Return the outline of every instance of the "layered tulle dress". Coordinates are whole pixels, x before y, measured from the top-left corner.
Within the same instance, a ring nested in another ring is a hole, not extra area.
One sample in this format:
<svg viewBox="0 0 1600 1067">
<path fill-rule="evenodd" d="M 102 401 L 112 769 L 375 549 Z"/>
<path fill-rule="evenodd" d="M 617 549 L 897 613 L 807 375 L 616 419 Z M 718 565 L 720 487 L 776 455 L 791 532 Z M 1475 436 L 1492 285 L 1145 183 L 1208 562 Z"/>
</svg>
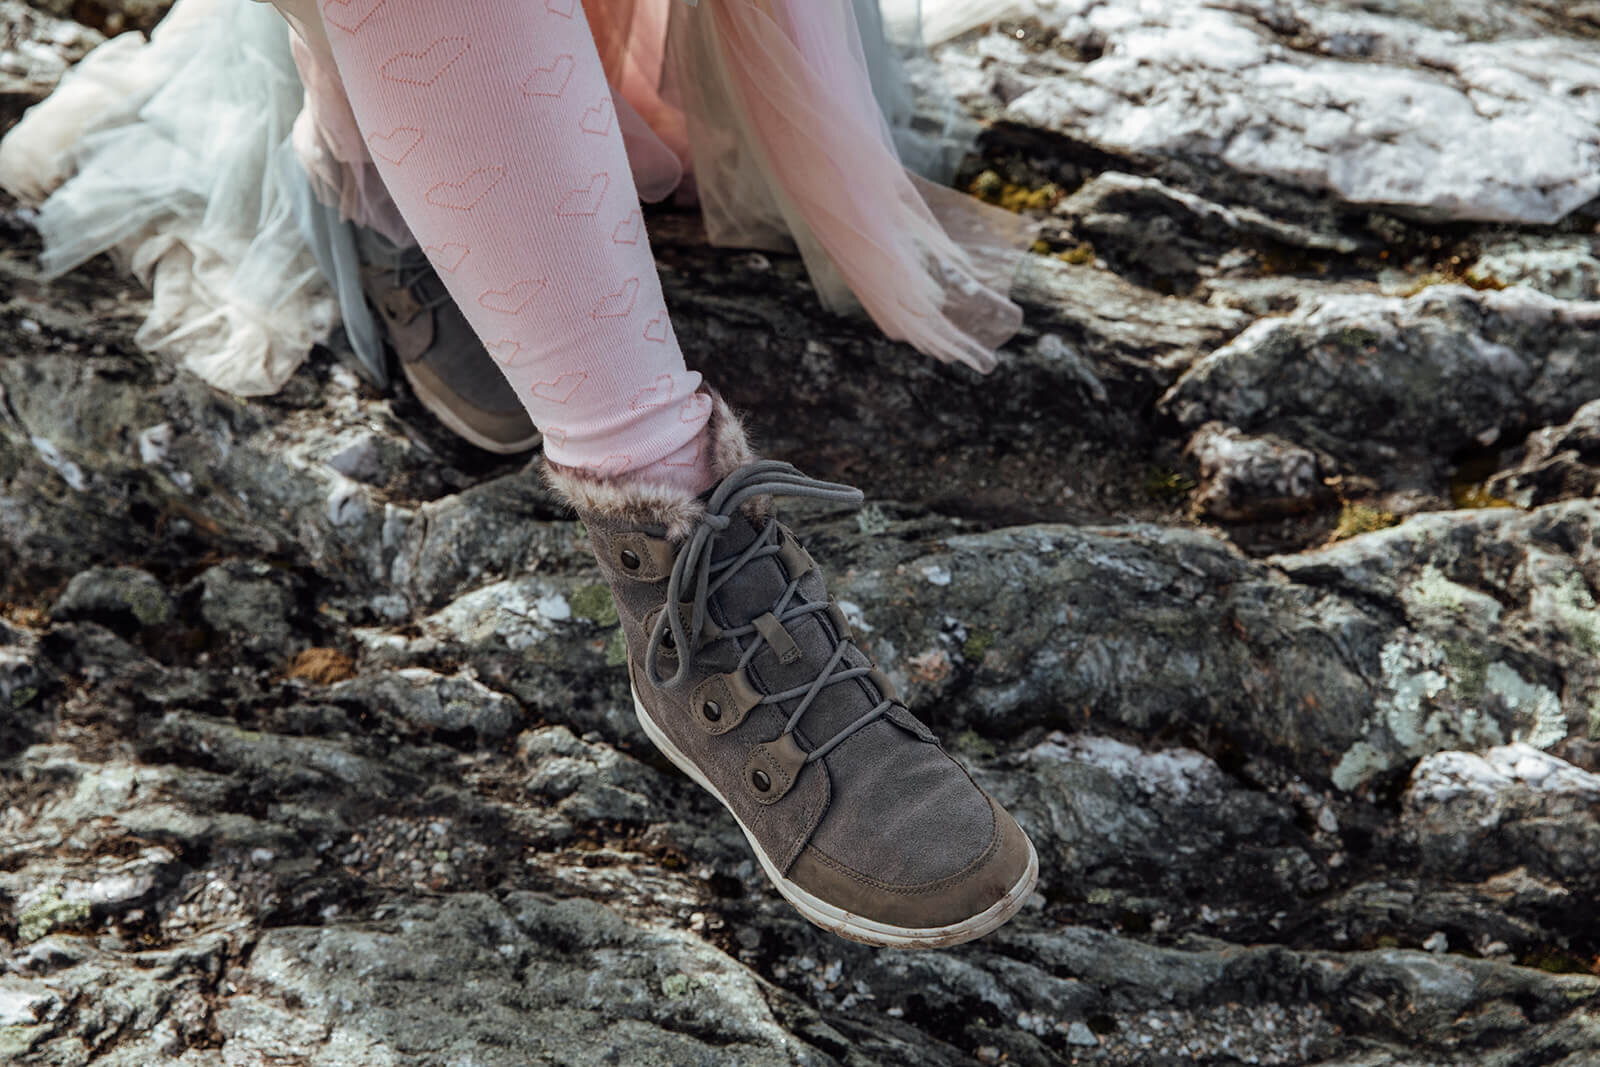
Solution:
<svg viewBox="0 0 1600 1067">
<path fill-rule="evenodd" d="M 1034 229 L 1028 221 L 946 187 L 975 128 L 939 87 L 923 47 L 924 14 L 946 35 L 999 13 L 1004 4 L 949 0 L 930 12 L 910 0 L 583 0 L 612 92 L 641 199 L 696 201 L 713 244 L 800 252 L 823 305 L 838 312 L 863 311 L 887 334 L 935 358 L 987 371 L 1022 319 L 1006 292 Z M 49 193 L 38 213 L 46 271 L 61 272 L 104 250 L 116 251 L 154 286 L 157 309 L 140 342 L 172 351 L 214 384 L 238 393 L 270 392 L 280 385 L 310 340 L 338 315 L 371 377 L 383 377 L 376 332 L 361 299 L 350 224 L 376 228 L 401 244 L 411 242 L 403 219 L 376 174 L 332 63 L 321 0 L 273 0 L 292 30 L 267 7 L 238 0 L 179 0 L 148 45 L 115 38 L 85 60 L 62 88 L 0 146 L 0 182 L 27 199 Z"/>
</svg>

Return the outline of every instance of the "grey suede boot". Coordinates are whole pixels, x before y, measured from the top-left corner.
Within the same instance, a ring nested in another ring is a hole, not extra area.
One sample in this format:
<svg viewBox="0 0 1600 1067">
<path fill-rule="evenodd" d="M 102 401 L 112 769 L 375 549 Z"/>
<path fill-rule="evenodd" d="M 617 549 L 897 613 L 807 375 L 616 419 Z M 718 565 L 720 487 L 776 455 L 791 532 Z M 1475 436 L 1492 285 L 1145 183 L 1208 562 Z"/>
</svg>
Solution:
<svg viewBox="0 0 1600 1067">
<path fill-rule="evenodd" d="M 477 447 L 499 454 L 515 454 L 535 448 L 541 439 L 525 408 L 450 296 L 421 248 L 399 249 L 373 230 L 359 229 L 357 243 L 362 262 L 362 285 L 384 326 L 386 336 L 418 401 L 448 429 Z"/>
<path fill-rule="evenodd" d="M 788 464 L 755 460 L 736 417 L 715 395 L 710 435 L 719 485 L 700 499 L 667 487 L 622 485 L 550 463 L 549 478 L 586 523 L 594 550 L 616 600 L 628 650 L 635 709 L 644 730 L 663 754 L 724 804 L 738 821 L 771 882 L 807 919 L 845 937 L 874 945 L 908 948 L 955 945 L 995 930 L 1019 910 L 1036 885 L 1038 861 L 1032 845 L 1008 813 L 982 791 L 897 698 L 889 681 L 855 645 L 844 614 L 828 596 L 820 568 L 771 510 L 772 498 L 786 495 L 860 504 L 858 490 L 805 477 Z"/>
</svg>

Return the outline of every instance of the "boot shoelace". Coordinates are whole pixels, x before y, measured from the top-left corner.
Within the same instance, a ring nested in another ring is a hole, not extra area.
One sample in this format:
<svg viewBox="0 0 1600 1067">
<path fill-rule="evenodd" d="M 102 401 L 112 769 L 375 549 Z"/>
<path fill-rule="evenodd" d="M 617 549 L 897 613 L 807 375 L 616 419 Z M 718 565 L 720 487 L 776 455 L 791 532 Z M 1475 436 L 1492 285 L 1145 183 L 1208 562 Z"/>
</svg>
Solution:
<svg viewBox="0 0 1600 1067">
<path fill-rule="evenodd" d="M 422 311 L 432 311 L 450 301 L 451 295 L 439 279 L 431 263 L 419 249 L 408 249 L 395 254 L 393 264 L 393 282 L 396 289 L 408 290 L 416 297 L 420 297 L 419 306 Z"/>
<path fill-rule="evenodd" d="M 439 281 L 433 265 L 420 255 L 419 262 L 406 262 L 401 259 L 395 260 L 395 287 L 399 290 L 409 290 L 417 296 L 422 296 L 422 310 L 429 312 L 450 302 L 450 290 L 446 290 L 445 283 Z"/>
<path fill-rule="evenodd" d="M 732 515 L 745 500 L 762 495 L 810 498 L 859 507 L 864 499 L 859 489 L 807 477 L 788 463 L 760 459 L 730 473 L 715 490 L 700 521 L 675 560 L 667 587 L 667 607 L 657 619 L 650 637 L 645 666 L 648 679 L 663 688 L 679 688 L 692 674 L 695 646 L 706 622 L 708 598 L 752 561 L 780 554 L 780 532 L 776 517 L 770 517 L 751 544 L 734 556 L 714 561 L 710 552 L 718 534 L 729 527 Z M 790 734 L 826 687 L 869 675 L 872 668 L 854 667 L 838 670 L 847 649 L 843 639 L 812 682 L 762 697 L 760 704 L 777 704 L 801 696 L 782 733 Z M 885 698 L 806 755 L 806 764 L 816 761 L 859 730 L 880 718 L 894 703 Z M 781 624 L 829 609 L 825 602 L 793 604 L 801 577 L 793 576 L 770 612 Z M 753 623 L 721 631 L 721 637 L 754 638 L 743 651 L 736 669 L 743 671 L 764 644 L 764 636 Z M 657 669 L 659 652 L 670 637 L 680 663 L 670 679 L 661 681 Z M 676 610 L 687 582 L 692 582 L 693 596 L 690 624 L 686 630 L 680 612 Z"/>
</svg>

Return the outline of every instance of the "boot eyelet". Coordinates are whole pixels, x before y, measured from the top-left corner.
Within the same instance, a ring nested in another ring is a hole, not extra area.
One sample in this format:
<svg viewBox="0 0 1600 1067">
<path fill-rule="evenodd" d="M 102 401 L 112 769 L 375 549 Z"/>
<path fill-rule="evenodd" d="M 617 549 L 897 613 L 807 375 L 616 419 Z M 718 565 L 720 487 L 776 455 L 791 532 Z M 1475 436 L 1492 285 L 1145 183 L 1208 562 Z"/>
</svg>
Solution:
<svg viewBox="0 0 1600 1067">
<path fill-rule="evenodd" d="M 702 709 L 702 713 L 707 720 L 711 722 L 718 722 L 722 717 L 719 703 L 709 700 L 704 702 Z"/>
<path fill-rule="evenodd" d="M 619 557 L 622 564 L 626 569 L 635 571 L 641 568 L 642 563 L 641 559 L 637 553 L 630 549 L 623 549 L 620 553 Z"/>
<path fill-rule="evenodd" d="M 758 792 L 765 793 L 771 790 L 772 784 L 770 778 L 767 773 L 759 769 L 752 771 L 751 780 L 751 784 Z"/>
</svg>

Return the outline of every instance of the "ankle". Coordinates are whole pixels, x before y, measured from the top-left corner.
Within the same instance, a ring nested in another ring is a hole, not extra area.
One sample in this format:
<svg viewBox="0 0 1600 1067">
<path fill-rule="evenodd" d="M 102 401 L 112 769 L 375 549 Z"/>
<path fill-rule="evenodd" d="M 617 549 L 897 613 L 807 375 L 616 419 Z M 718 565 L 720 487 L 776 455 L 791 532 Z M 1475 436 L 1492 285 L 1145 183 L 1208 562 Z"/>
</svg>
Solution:
<svg viewBox="0 0 1600 1067">
<path fill-rule="evenodd" d="M 662 486 L 680 490 L 692 497 L 697 497 L 717 483 L 719 476 L 713 466 L 707 431 L 703 427 L 699 434 L 672 453 L 642 467 L 622 473 L 614 479 L 621 486 L 646 485 Z"/>
<path fill-rule="evenodd" d="M 712 399 L 711 415 L 696 436 L 670 454 L 638 468 L 621 471 L 567 465 L 546 456 L 545 479 L 585 521 L 619 522 L 649 525 L 665 529 L 669 538 L 681 541 L 704 513 L 706 492 L 734 470 L 755 459 L 738 416 L 714 390 L 704 390 Z"/>
</svg>

